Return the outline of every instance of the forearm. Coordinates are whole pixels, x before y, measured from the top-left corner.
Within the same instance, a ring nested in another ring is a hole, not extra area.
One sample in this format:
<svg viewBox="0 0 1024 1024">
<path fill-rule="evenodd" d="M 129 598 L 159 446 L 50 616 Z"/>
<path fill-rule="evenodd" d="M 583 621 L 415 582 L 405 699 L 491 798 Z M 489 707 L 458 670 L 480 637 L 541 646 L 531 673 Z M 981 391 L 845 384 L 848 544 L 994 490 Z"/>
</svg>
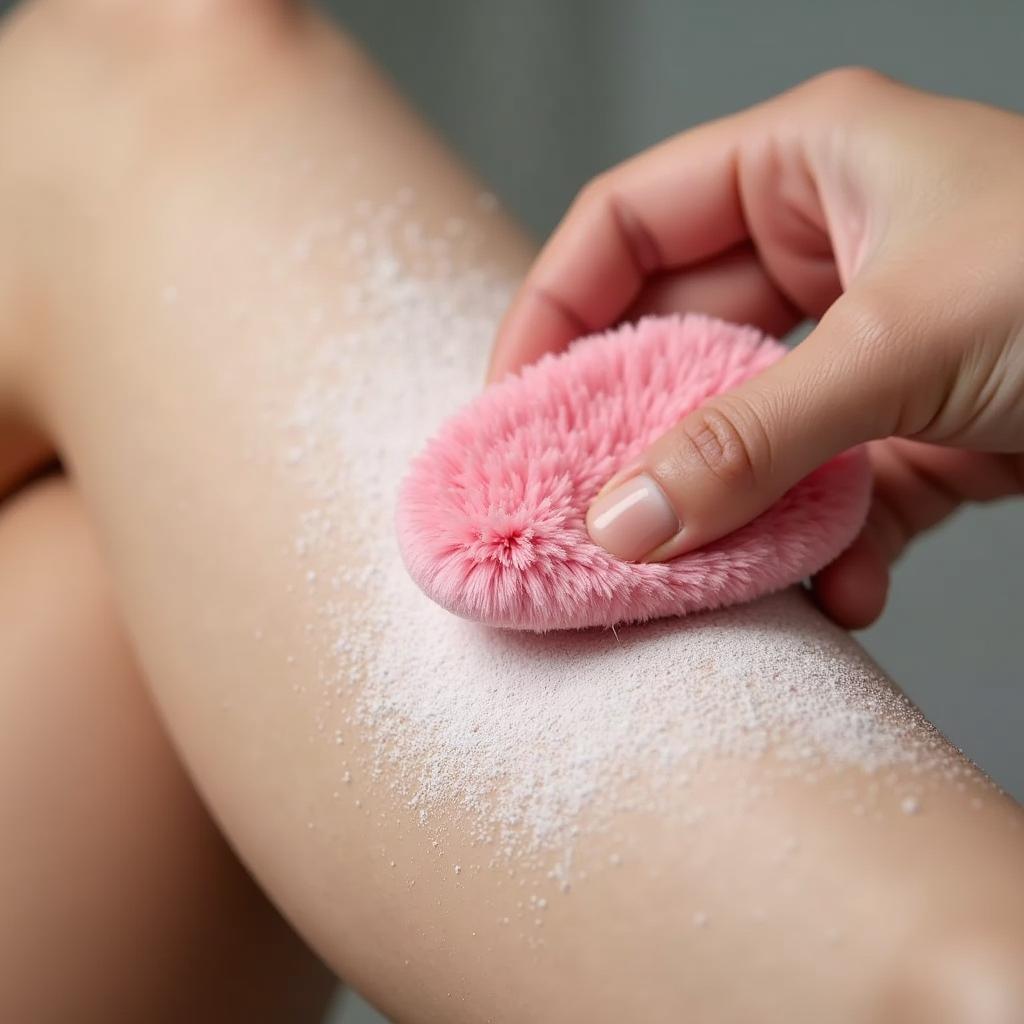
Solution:
<svg viewBox="0 0 1024 1024">
<path fill-rule="evenodd" d="M 793 594 L 718 615 L 621 631 L 542 637 L 485 632 L 432 607 L 404 576 L 392 541 L 391 500 L 407 459 L 443 416 L 479 388 L 493 325 L 530 252 L 519 236 L 350 48 L 318 28 L 300 25 L 256 40 L 227 77 L 221 61 L 171 49 L 151 95 L 114 93 L 115 113 L 137 119 L 118 170 L 96 187 L 102 202 L 75 224 L 50 291 L 50 329 L 31 379 L 33 399 L 83 490 L 102 535 L 136 645 L 173 734 L 223 826 L 263 883 L 329 960 L 403 1019 L 598 1019 L 628 1005 L 646 1020 L 676 1019 L 680 1010 L 716 1019 L 869 1019 L 900 985 L 896 963 L 923 937 L 999 919 L 997 933 L 1019 943 L 1024 913 L 1017 814 L 947 749 L 850 642 Z"/>
</svg>

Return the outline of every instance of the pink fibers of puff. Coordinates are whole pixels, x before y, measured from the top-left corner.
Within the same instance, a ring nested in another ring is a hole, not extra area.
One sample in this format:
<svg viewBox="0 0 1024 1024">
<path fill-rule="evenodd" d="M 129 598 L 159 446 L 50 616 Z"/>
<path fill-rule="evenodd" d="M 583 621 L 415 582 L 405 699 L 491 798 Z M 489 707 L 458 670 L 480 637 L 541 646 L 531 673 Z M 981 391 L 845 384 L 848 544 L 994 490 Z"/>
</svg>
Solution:
<svg viewBox="0 0 1024 1024">
<path fill-rule="evenodd" d="M 587 506 L 610 476 L 706 398 L 735 386 L 783 357 L 786 348 L 755 330 L 699 315 L 650 318 L 578 341 L 564 354 L 548 357 L 492 387 L 448 421 L 414 461 L 400 492 L 397 517 L 399 542 L 409 573 L 430 598 L 457 615 L 495 625 L 540 631 L 641 621 L 742 602 L 801 580 L 829 563 L 851 542 L 864 522 L 871 478 L 863 450 L 855 448 L 814 471 L 754 521 L 713 543 L 662 565 L 621 562 L 591 541 L 584 526 Z"/>
</svg>

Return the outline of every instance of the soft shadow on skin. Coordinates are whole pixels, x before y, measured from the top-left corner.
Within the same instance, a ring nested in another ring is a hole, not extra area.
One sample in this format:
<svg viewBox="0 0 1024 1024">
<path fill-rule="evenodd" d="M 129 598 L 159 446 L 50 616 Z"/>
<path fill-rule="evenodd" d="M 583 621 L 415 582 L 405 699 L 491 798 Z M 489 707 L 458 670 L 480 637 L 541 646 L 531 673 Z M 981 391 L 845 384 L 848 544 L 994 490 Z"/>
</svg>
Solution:
<svg viewBox="0 0 1024 1024">
<path fill-rule="evenodd" d="M 772 595 L 730 609 L 711 609 L 680 617 L 667 617 L 639 623 L 624 623 L 611 627 L 539 632 L 492 627 L 484 624 L 472 623 L 476 643 L 488 645 L 525 658 L 540 657 L 549 662 L 561 658 L 574 659 L 583 656 L 599 659 L 609 646 L 629 649 L 668 637 L 675 637 L 681 643 L 686 643 L 689 637 L 707 629 L 735 627 L 746 621 L 762 622 L 761 607 L 772 608 Z M 781 648 L 806 637 L 806 625 L 791 618 L 777 617 L 772 626 Z M 810 609 L 814 606 L 801 588 L 791 588 L 786 592 L 805 602 Z M 836 628 L 837 639 L 843 634 Z M 860 650 L 852 641 L 851 648 Z M 752 609 L 745 613 L 742 608 Z"/>
</svg>

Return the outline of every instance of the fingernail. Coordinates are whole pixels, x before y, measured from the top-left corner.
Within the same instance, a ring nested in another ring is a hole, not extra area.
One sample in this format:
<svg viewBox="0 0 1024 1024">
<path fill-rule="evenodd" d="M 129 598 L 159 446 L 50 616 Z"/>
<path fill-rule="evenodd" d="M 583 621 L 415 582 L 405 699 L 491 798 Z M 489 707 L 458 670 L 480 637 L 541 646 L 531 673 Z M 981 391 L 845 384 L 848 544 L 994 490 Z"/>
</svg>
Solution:
<svg viewBox="0 0 1024 1024">
<path fill-rule="evenodd" d="M 615 556 L 628 561 L 636 561 L 672 537 L 680 528 L 679 519 L 660 486 L 647 474 L 640 474 L 595 499 L 587 513 L 587 529 L 592 540 Z"/>
</svg>

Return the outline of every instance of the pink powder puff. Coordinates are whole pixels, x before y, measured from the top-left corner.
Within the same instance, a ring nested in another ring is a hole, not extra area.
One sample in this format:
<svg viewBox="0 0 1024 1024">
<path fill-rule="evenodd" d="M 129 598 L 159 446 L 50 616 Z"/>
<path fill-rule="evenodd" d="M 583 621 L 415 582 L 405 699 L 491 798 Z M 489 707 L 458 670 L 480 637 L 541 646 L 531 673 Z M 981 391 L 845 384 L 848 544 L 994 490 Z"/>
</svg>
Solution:
<svg viewBox="0 0 1024 1024">
<path fill-rule="evenodd" d="M 622 562 L 591 541 L 584 526 L 587 507 L 602 485 L 657 437 L 709 397 L 733 387 L 783 357 L 785 347 L 756 331 L 702 315 L 653 317 L 575 342 L 566 353 L 548 357 L 495 385 L 446 422 L 413 463 L 400 491 L 397 515 L 398 540 L 409 573 L 429 597 L 455 614 L 493 625 L 538 631 L 611 625 L 690 613 L 749 600 L 806 578 L 834 559 L 856 536 L 866 516 L 871 474 L 863 449 L 850 450 L 810 474 L 755 520 L 720 540 L 664 564 Z"/>
</svg>

